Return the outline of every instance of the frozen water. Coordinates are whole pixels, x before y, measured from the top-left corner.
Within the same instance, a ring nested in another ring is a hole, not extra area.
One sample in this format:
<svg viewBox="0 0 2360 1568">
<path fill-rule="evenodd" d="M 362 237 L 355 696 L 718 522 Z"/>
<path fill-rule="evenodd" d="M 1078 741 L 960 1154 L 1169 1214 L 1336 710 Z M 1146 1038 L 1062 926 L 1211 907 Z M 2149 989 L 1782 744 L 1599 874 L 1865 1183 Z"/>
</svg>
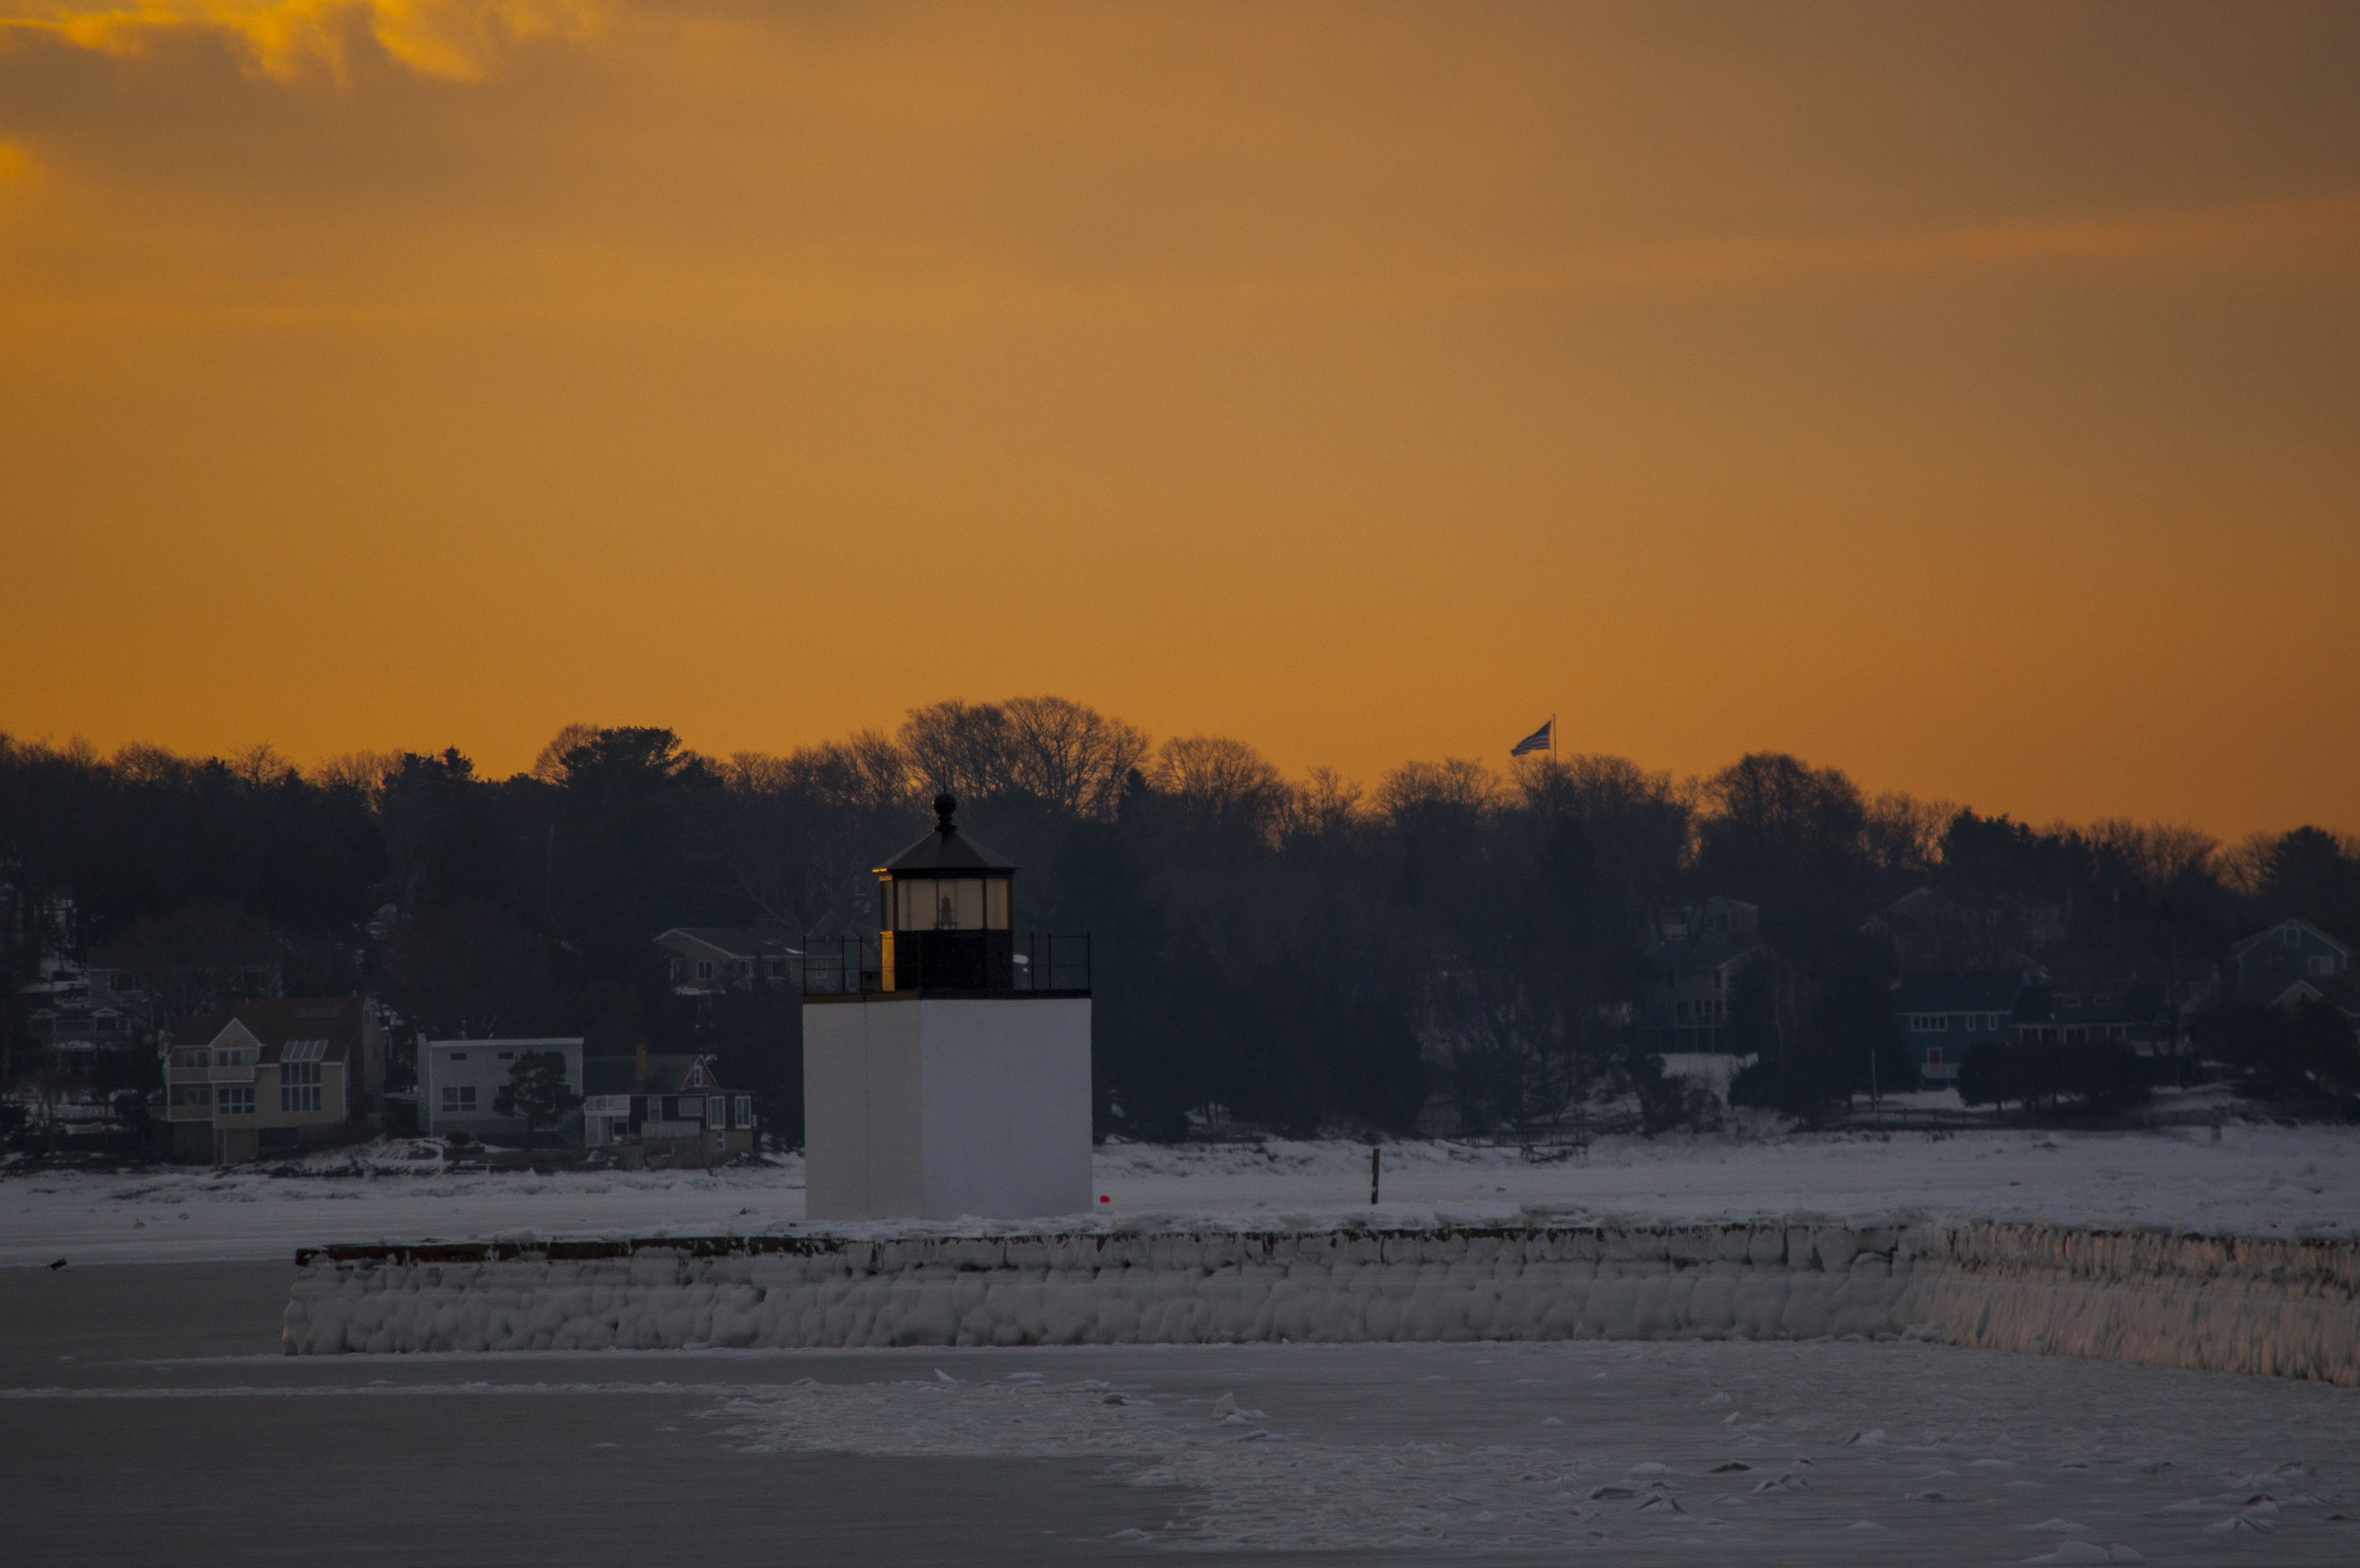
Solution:
<svg viewBox="0 0 2360 1568">
<path fill-rule="evenodd" d="M 1357 1346 L 969 1353 L 1053 1358 L 1066 1374 L 1042 1384 L 972 1383 L 943 1392 L 918 1381 L 843 1381 L 777 1392 L 719 1412 L 735 1442 L 760 1449 L 936 1455 L 985 1452 L 1108 1458 L 1122 1481 L 1192 1498 L 1149 1538 L 1180 1548 L 1517 1553 L 1621 1544 L 1696 1547 L 1708 1561 L 2120 1562 L 2209 1560 L 2202 1543 L 2269 1537 L 2272 1563 L 2347 1562 L 2360 1543 L 2360 1526 L 2330 1517 L 2360 1492 L 2360 1458 L 2349 1446 L 2360 1391 L 2100 1363 L 2064 1363 L 1911 1345 L 1685 1345 Z M 2201 1516 L 2171 1510 L 2176 1487 L 2194 1475 L 2232 1482 L 2263 1453 L 2324 1464 L 2305 1503 Z M 1733 1386 L 1751 1426 L 1775 1444 L 1782 1473 L 1745 1493 L 1724 1488 L 1730 1435 L 1696 1407 L 1712 1385 Z M 1221 1421 L 1206 1382 L 1226 1383 L 1272 1410 L 1266 1441 L 1246 1446 Z M 1890 1446 L 1869 1454 L 1844 1441 L 1862 1413 L 1883 1422 Z M 1100 1366 L 1130 1398 L 1115 1408 L 1072 1370 Z M 2013 1472 L 2042 1480 L 2031 1492 L 1965 1479 Z M 1566 1415 L 1545 1437 L 1532 1415 L 1553 1406 Z M 1602 1362 L 1616 1374 L 1610 1393 L 1588 1374 Z"/>
</svg>

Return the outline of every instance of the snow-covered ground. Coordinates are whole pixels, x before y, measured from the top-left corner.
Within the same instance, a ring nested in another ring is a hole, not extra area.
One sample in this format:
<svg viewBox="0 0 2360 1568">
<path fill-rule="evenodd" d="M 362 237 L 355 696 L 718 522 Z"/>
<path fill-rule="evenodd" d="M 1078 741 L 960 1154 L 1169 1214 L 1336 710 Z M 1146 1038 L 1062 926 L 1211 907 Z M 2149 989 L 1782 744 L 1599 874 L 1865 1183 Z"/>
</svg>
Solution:
<svg viewBox="0 0 2360 1568">
<path fill-rule="evenodd" d="M 2360 1130 L 2232 1126 L 2105 1134 L 1996 1132 L 1598 1139 L 1586 1159 L 1531 1163 L 1517 1150 L 1420 1140 L 1383 1147 L 1382 1206 L 1368 1206 L 1369 1149 L 1342 1141 L 1102 1148 L 1095 1162 L 1101 1204 L 1087 1221 L 1304 1226 L 1352 1217 L 1403 1224 L 1549 1218 L 1613 1222 L 1708 1222 L 1807 1216 L 1831 1219 L 2038 1220 L 2067 1225 L 2154 1225 L 2248 1235 L 2352 1235 L 2360 1230 Z M 529 1234 L 569 1236 L 748 1233 L 798 1225 L 803 1218 L 801 1160 L 715 1172 L 463 1174 L 443 1170 L 432 1145 L 392 1143 L 362 1151 L 362 1175 L 165 1170 L 138 1175 L 35 1174 L 0 1178 L 0 1265 L 281 1258 L 302 1245 L 389 1239 L 480 1239 Z M 312 1164 L 352 1163 L 343 1151 Z"/>
</svg>

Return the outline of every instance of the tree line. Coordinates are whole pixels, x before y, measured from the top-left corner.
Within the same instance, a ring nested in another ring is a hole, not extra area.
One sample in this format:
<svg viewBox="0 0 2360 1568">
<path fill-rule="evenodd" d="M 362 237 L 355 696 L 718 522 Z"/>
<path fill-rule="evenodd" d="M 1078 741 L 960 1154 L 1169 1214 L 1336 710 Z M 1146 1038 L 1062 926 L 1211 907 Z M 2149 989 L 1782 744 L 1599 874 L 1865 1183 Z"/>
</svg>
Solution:
<svg viewBox="0 0 2360 1568">
<path fill-rule="evenodd" d="M 898 724 L 782 754 L 700 755 L 666 728 L 569 726 L 521 774 L 487 778 L 462 751 L 360 753 L 304 769 L 266 750 L 208 759 L 0 738 L 0 954 L 21 984 L 53 944 L 193 986 L 167 1010 L 207 1005 L 203 981 L 267 953 L 291 993 L 370 989 L 433 1035 L 582 1033 L 592 1054 L 707 1049 L 789 1134 L 800 1125 L 799 1004 L 757 986 L 700 1007 L 674 993 L 652 936 L 670 926 L 764 924 L 789 938 L 873 930 L 875 866 L 924 830 L 936 790 L 959 795 L 963 826 L 1018 861 L 1018 928 L 1092 934 L 1101 1128 L 1163 1139 L 1223 1119 L 1284 1131 L 1529 1133 L 1602 1096 L 1620 1096 L 1660 1125 L 1696 1110 L 1633 1023 L 1654 974 L 1648 937 L 1666 914 L 1717 894 L 1758 905 L 1768 960 L 1745 969 L 1729 1007 L 1729 1039 L 1762 1054 L 1740 1095 L 1808 1114 L 1880 1079 L 1897 1089 L 1912 1071 L 1885 998 L 1897 955 L 1872 919 L 1902 894 L 1930 886 L 1979 909 L 2047 910 L 2048 950 L 2098 963 L 2217 964 L 2231 941 L 2285 914 L 2360 938 L 2360 859 L 2343 838 L 2312 827 L 2225 845 L 2186 827 L 2117 821 L 2039 827 L 1896 794 L 1869 795 L 1839 770 L 1759 752 L 1702 779 L 1679 779 L 1610 755 L 1408 763 L 1367 786 L 1324 768 L 1292 779 L 1238 739 L 1155 736 L 1080 702 L 1046 697 L 919 707 Z M 2303 1037 L 2327 1069 L 2287 1068 L 2286 1028 L 2225 1007 L 2214 1035 L 2277 1092 L 2337 1095 L 2338 1047 Z"/>
</svg>

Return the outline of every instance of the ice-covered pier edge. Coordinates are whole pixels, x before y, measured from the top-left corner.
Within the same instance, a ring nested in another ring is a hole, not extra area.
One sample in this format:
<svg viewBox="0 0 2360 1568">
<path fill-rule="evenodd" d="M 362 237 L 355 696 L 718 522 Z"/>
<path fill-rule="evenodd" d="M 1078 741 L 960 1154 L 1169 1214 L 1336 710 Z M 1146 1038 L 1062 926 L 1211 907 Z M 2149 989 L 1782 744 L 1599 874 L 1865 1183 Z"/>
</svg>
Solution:
<svg viewBox="0 0 2360 1568">
<path fill-rule="evenodd" d="M 1533 1224 L 1526 1226 L 1247 1231 L 1174 1227 L 875 1238 L 830 1235 L 334 1247 L 303 1252 L 284 1323 L 289 1354 L 702 1347 L 807 1347 L 1493 1340 L 1922 1338 L 1972 1346 L 2360 1383 L 2360 1242 L 2075 1229 L 2027 1223 L 1845 1227 L 1823 1223 L 1632 1226 Z"/>
</svg>

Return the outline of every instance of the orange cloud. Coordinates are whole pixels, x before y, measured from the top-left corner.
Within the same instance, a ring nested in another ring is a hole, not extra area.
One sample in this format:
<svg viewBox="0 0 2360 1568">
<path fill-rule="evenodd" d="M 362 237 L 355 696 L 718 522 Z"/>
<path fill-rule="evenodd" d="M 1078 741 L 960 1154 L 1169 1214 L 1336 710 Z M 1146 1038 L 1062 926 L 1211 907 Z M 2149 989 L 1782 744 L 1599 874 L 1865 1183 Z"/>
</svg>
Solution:
<svg viewBox="0 0 2360 1568">
<path fill-rule="evenodd" d="M 95 7 L 60 0 L 0 0 L 0 37 L 7 29 L 45 34 L 79 47 L 111 53 L 136 53 L 160 35 L 193 31 L 218 34 L 241 50 L 256 72 L 280 81 L 294 80 L 312 68 L 324 68 L 341 81 L 348 69 L 350 40 L 363 31 L 388 57 L 422 76 L 462 82 L 480 81 L 491 76 L 507 48 L 539 39 L 582 38 L 598 31 L 606 11 L 598 0 L 133 0 L 127 4 Z"/>
</svg>

